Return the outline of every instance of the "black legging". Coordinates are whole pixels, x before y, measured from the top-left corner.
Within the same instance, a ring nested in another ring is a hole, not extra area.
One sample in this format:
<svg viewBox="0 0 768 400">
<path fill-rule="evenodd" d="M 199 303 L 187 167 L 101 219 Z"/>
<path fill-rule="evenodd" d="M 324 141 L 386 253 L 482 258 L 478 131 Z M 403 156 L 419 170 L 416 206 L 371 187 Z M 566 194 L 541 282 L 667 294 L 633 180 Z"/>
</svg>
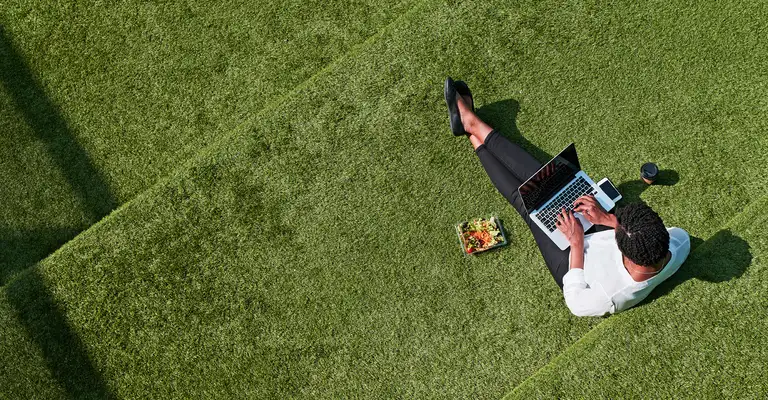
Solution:
<svg viewBox="0 0 768 400">
<path fill-rule="evenodd" d="M 570 249 L 562 250 L 531 220 L 518 193 L 519 186 L 541 168 L 542 164 L 518 145 L 514 144 L 494 129 L 486 138 L 484 143 L 476 149 L 476 153 L 491 180 L 497 189 L 510 203 L 518 212 L 529 227 L 551 274 L 559 287 L 563 287 L 562 279 L 569 269 L 569 253 Z"/>
</svg>

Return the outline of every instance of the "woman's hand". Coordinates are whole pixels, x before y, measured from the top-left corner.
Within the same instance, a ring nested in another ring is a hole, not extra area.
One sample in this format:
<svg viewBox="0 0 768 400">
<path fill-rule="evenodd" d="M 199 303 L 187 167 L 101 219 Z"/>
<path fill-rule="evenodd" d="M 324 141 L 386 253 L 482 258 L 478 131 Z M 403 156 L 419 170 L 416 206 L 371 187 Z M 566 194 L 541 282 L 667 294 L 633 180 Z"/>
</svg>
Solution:
<svg viewBox="0 0 768 400">
<path fill-rule="evenodd" d="M 558 229 L 563 233 L 568 240 L 571 246 L 583 245 L 584 237 L 584 230 L 579 220 L 574 216 L 572 212 L 563 208 L 560 214 L 558 215 L 556 225 Z"/>
<path fill-rule="evenodd" d="M 607 226 L 616 229 L 616 218 L 615 216 L 604 211 L 600 204 L 593 195 L 586 195 L 580 197 L 574 201 L 574 211 L 582 213 L 585 219 L 594 224 Z"/>
</svg>

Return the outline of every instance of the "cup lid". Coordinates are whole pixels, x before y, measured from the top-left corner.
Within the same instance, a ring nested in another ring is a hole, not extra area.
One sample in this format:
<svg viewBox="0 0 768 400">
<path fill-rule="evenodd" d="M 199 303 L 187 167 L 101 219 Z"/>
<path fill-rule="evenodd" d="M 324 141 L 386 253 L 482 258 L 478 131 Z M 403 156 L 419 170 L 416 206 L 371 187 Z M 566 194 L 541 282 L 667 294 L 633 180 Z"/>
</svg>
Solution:
<svg viewBox="0 0 768 400">
<path fill-rule="evenodd" d="M 641 176 L 645 178 L 652 178 L 656 176 L 658 172 L 658 167 L 653 163 L 650 162 L 643 164 L 641 168 Z"/>
</svg>

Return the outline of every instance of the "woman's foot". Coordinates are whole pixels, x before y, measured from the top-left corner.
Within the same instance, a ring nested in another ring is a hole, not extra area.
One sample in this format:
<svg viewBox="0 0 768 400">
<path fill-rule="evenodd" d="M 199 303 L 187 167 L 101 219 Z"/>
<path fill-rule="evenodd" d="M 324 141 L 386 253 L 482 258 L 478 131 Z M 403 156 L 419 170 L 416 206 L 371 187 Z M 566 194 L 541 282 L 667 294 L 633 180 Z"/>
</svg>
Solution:
<svg viewBox="0 0 768 400">
<path fill-rule="evenodd" d="M 449 110 L 449 116 L 451 119 L 451 128 L 455 136 L 466 135 L 475 136 L 482 144 L 493 129 L 484 122 L 475 114 L 472 94 L 465 82 L 461 81 L 454 82 L 449 76 L 445 83 L 445 94 L 446 100 Z"/>
<path fill-rule="evenodd" d="M 464 81 L 458 80 L 454 82 L 456 90 L 459 94 L 461 99 L 467 107 L 467 108 L 471 109 L 474 114 L 474 110 L 475 112 L 473 97 L 471 91 L 468 86 Z M 462 125 L 464 125 L 464 122 L 466 111 L 462 113 L 460 109 L 460 114 L 462 117 Z M 471 137 L 471 133 L 465 132 L 466 136 Z M 466 126 L 465 129 L 466 132 Z"/>
<path fill-rule="evenodd" d="M 457 92 L 461 95 L 457 101 L 462 124 L 467 134 L 475 148 L 479 147 L 478 143 L 482 144 L 487 136 L 493 129 L 480 119 L 475 112 L 474 102 L 472 93 L 467 84 L 463 81 L 455 81 L 455 85 Z"/>
<path fill-rule="evenodd" d="M 462 98 L 457 102 L 458 104 L 459 111 L 461 118 L 463 127 L 468 134 L 479 139 L 481 143 L 484 143 L 486 138 L 493 130 L 490 126 L 480 119 L 473 111 L 471 102 Z"/>
<path fill-rule="evenodd" d="M 466 132 L 462 123 L 462 118 L 460 112 L 460 104 L 464 101 L 460 100 L 460 96 L 455 87 L 454 82 L 449 76 L 444 83 L 444 96 L 448 109 L 451 132 L 456 136 L 460 136 L 466 134 Z"/>
<path fill-rule="evenodd" d="M 459 80 L 454 82 L 454 86 L 459 94 L 464 100 L 466 105 L 467 105 L 471 108 L 473 112 L 475 111 L 472 93 L 467 84 L 463 80 Z"/>
<path fill-rule="evenodd" d="M 473 100 L 471 96 L 467 95 L 459 96 L 457 103 L 460 116 L 463 125 L 465 129 L 467 135 L 470 135 L 471 130 L 471 126 L 473 126 L 477 117 L 473 110 Z"/>
<path fill-rule="evenodd" d="M 474 150 L 477 150 L 483 143 L 480 139 L 473 135 L 468 135 L 469 138 Z"/>
</svg>

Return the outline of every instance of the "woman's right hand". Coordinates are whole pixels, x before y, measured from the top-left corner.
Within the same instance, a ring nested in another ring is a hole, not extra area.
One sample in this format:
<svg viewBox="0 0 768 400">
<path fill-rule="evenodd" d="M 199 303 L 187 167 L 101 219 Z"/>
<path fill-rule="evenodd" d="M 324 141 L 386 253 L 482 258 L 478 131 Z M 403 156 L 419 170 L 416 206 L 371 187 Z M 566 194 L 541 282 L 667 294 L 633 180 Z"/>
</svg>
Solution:
<svg viewBox="0 0 768 400">
<path fill-rule="evenodd" d="M 607 226 L 615 229 L 617 224 L 615 216 L 606 212 L 593 195 L 586 195 L 580 197 L 574 201 L 574 211 L 582 213 L 585 219 L 586 219 L 593 224 Z"/>
<path fill-rule="evenodd" d="M 577 247 L 583 249 L 584 239 L 584 229 L 579 220 L 573 215 L 572 211 L 563 208 L 557 217 L 556 226 L 563 234 L 567 239 L 569 243 L 572 247 Z"/>
</svg>

